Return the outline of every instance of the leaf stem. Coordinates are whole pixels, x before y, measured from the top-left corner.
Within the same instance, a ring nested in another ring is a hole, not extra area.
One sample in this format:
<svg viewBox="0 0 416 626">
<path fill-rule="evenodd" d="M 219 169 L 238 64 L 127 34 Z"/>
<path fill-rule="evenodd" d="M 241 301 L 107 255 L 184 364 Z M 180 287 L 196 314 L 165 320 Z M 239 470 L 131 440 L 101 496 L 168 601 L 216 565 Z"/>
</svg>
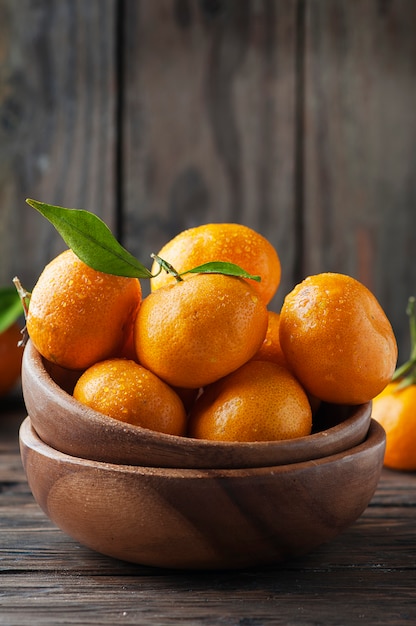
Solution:
<svg viewBox="0 0 416 626">
<path fill-rule="evenodd" d="M 416 301 L 415 297 L 411 296 L 408 301 L 406 312 L 409 317 L 410 341 L 410 354 L 409 358 L 406 362 L 396 369 L 392 379 L 394 381 L 399 381 L 399 388 L 401 389 L 416 383 Z"/>
<path fill-rule="evenodd" d="M 18 277 L 14 277 L 12 282 L 14 283 L 16 289 L 20 299 L 23 309 L 25 320 L 27 319 L 31 295 L 22 285 Z M 18 343 L 18 347 L 25 347 L 29 338 L 27 330 L 26 325 L 21 331 L 22 339 Z"/>
<path fill-rule="evenodd" d="M 25 318 L 27 317 L 31 295 L 31 293 L 26 290 L 22 285 L 18 277 L 14 277 L 13 282 L 15 286 L 21 301 Z"/>
<path fill-rule="evenodd" d="M 149 256 L 159 264 L 160 268 L 159 272 L 154 276 L 157 276 L 163 268 L 166 272 L 171 275 L 174 276 L 177 281 L 178 282 L 182 282 L 183 280 L 179 274 L 172 265 L 160 257 L 156 254 L 153 253 Z"/>
</svg>

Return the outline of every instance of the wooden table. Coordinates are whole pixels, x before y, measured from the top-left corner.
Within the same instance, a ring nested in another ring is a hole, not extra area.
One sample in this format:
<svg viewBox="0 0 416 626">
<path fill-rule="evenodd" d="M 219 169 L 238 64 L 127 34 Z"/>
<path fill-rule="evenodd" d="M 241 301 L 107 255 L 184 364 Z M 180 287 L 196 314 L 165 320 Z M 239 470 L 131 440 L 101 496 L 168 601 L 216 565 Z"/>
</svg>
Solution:
<svg viewBox="0 0 416 626">
<path fill-rule="evenodd" d="M 383 471 L 378 489 L 367 510 L 354 525 L 331 543 L 302 558 L 272 568 L 225 572 L 178 572 L 154 569 L 117 561 L 97 554 L 81 546 L 66 536 L 52 524 L 35 503 L 28 487 L 20 461 L 18 445 L 18 428 L 25 414 L 21 398 L 19 394 L 0 402 L 0 624 L 8 626 L 77 624 L 82 625 L 132 624 L 148 625 L 191 624 L 209 626 L 259 626 L 267 624 L 297 625 L 406 624 L 416 624 L 416 474 Z"/>
</svg>

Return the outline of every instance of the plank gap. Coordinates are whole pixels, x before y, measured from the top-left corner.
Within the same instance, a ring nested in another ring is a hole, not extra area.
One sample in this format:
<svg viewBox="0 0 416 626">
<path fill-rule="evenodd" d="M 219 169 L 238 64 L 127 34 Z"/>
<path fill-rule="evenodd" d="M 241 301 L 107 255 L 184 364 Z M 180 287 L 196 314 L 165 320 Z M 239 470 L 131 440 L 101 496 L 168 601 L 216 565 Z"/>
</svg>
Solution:
<svg viewBox="0 0 416 626">
<path fill-rule="evenodd" d="M 119 242 L 123 244 L 124 234 L 124 209 L 123 176 L 124 165 L 123 156 L 124 152 L 123 129 L 123 120 L 125 109 L 125 59 L 124 52 L 126 4 L 124 0 L 116 0 L 115 9 L 115 64 L 116 78 L 115 111 L 115 168 L 114 213 L 115 217 L 114 221 L 115 235 Z"/>
<path fill-rule="evenodd" d="M 304 278 L 304 212 L 305 208 L 304 197 L 304 152 L 305 148 L 304 129 L 305 85 L 305 36 L 306 20 L 305 15 L 306 9 L 304 0 L 297 0 L 296 9 L 296 35 L 295 58 L 295 117 L 294 166 L 294 243 L 295 247 L 294 264 L 294 278 L 296 284 Z"/>
</svg>

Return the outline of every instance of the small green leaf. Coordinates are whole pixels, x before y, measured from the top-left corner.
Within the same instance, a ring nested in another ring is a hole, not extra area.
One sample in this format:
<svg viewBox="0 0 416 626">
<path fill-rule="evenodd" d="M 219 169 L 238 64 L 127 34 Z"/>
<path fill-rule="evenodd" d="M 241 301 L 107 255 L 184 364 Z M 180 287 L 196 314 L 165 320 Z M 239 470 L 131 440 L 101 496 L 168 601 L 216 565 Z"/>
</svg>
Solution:
<svg viewBox="0 0 416 626">
<path fill-rule="evenodd" d="M 189 273 L 217 273 L 249 279 L 259 282 L 261 281 L 261 277 L 256 275 L 252 275 L 247 272 L 239 266 L 235 264 L 226 262 L 218 261 L 213 261 L 201 265 L 181 273 L 180 276 Z"/>
<path fill-rule="evenodd" d="M 0 287 L 0 333 L 1 333 L 8 329 L 23 313 L 23 307 L 19 296 L 14 287 Z"/>
<path fill-rule="evenodd" d="M 140 278 L 151 278 L 151 272 L 123 247 L 115 238 L 106 224 L 96 215 L 88 211 L 80 209 L 70 209 L 47 204 L 31 199 L 25 201 L 49 220 L 60 234 L 65 242 L 82 261 L 97 271 L 120 276 Z"/>
</svg>

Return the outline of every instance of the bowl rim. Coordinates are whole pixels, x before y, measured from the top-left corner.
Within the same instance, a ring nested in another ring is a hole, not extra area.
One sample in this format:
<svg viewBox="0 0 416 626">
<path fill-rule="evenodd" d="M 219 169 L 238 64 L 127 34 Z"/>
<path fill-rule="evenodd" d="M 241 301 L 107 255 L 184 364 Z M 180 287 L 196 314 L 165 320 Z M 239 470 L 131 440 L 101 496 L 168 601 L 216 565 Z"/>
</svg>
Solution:
<svg viewBox="0 0 416 626">
<path fill-rule="evenodd" d="M 27 367 L 36 368 L 37 376 L 37 382 L 46 394 L 53 392 L 63 409 L 72 413 L 76 412 L 91 423 L 96 425 L 103 429 L 110 427 L 137 437 L 141 435 L 148 442 L 159 442 L 163 441 L 179 445 L 184 452 L 188 449 L 199 449 L 203 455 L 204 451 L 210 449 L 229 451 L 237 449 L 242 451 L 255 450 L 261 451 L 284 449 L 294 449 L 306 443 L 311 449 L 315 443 L 327 441 L 329 434 L 334 440 L 349 425 L 367 416 L 369 425 L 371 413 L 372 402 L 354 405 L 340 405 L 338 406 L 351 409 L 351 414 L 337 424 L 302 437 L 272 441 L 252 441 L 242 442 L 209 440 L 163 433 L 117 420 L 84 405 L 59 386 L 46 370 L 43 358 L 29 338 L 24 350 L 22 370 L 22 379 L 23 397 L 26 398 L 26 389 L 25 372 Z"/>
<path fill-rule="evenodd" d="M 98 470 L 170 479 L 186 478 L 195 479 L 211 479 L 256 477 L 306 471 L 343 460 L 345 462 L 355 462 L 356 458 L 370 449 L 383 446 L 383 457 L 386 438 L 385 430 L 377 421 L 372 418 L 365 440 L 349 449 L 335 454 L 308 461 L 283 465 L 241 468 L 180 468 L 152 467 L 124 464 L 118 464 L 99 461 L 69 455 L 53 448 L 47 444 L 39 437 L 28 416 L 22 422 L 19 429 L 19 438 L 20 444 L 54 461 L 80 467 Z"/>
</svg>

